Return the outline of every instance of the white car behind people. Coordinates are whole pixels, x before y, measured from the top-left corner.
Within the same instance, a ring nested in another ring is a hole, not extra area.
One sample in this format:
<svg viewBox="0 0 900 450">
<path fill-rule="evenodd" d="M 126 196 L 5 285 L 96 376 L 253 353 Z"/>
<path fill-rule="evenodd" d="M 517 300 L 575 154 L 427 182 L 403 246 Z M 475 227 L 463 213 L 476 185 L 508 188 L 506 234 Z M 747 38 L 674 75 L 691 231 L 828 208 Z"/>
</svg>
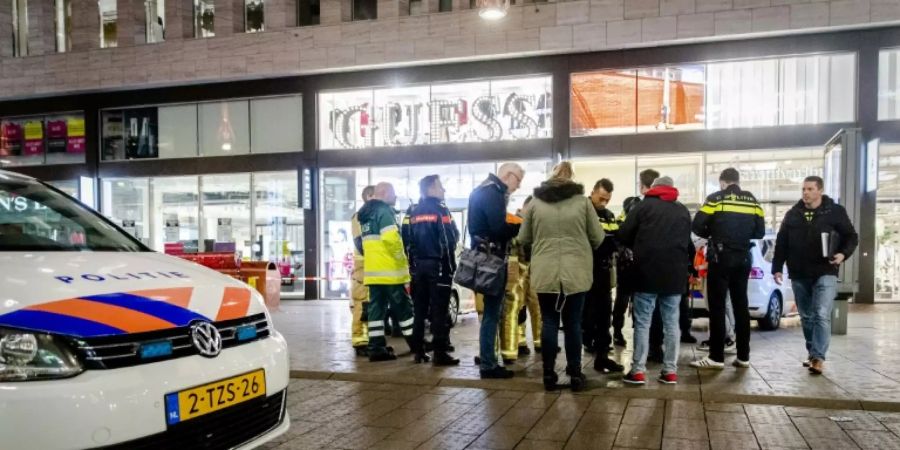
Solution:
<svg viewBox="0 0 900 450">
<path fill-rule="evenodd" d="M 767 236 L 762 239 L 754 240 L 751 248 L 752 262 L 748 283 L 748 304 L 751 319 L 756 320 L 760 330 L 774 330 L 780 327 L 782 318 L 797 313 L 794 295 L 788 274 L 785 269 L 783 285 L 776 284 L 771 274 L 771 265 L 774 254 L 775 236 Z M 708 317 L 708 307 L 706 295 L 706 284 L 704 281 L 702 289 L 692 291 L 692 307 L 695 317 L 700 316 Z"/>
<path fill-rule="evenodd" d="M 0 170 L 0 404 L 0 448 L 5 450 L 111 448 L 138 449 L 253 448 L 287 431 L 286 395 L 290 373 L 286 340 L 275 330 L 261 296 L 242 282 L 178 258 L 155 253 L 104 218 L 59 191 L 31 178 Z"/>
</svg>

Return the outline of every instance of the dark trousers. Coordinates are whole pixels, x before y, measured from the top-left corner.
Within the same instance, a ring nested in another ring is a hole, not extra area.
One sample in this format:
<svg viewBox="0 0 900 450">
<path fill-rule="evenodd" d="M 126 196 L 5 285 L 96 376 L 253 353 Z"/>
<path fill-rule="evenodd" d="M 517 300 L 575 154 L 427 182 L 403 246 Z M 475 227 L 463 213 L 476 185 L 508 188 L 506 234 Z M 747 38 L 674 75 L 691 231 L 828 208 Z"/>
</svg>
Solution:
<svg viewBox="0 0 900 450">
<path fill-rule="evenodd" d="M 619 282 L 619 285 L 616 289 L 616 293 L 615 302 L 612 315 L 612 322 L 614 330 L 618 333 L 620 333 L 624 326 L 627 309 L 633 295 L 633 292 L 625 286 L 622 285 L 625 283 Z"/>
<path fill-rule="evenodd" d="M 659 302 L 657 303 L 652 316 L 649 341 L 651 345 L 650 347 L 651 351 L 656 350 L 662 353 L 662 347 L 664 340 L 664 335 Z M 679 325 L 681 336 L 689 335 L 692 324 L 692 320 L 689 296 L 683 295 L 679 307 Z"/>
<path fill-rule="evenodd" d="M 420 269 L 417 273 L 412 284 L 413 290 L 414 312 L 413 334 L 414 352 L 424 353 L 424 346 L 425 320 L 429 319 L 433 340 L 434 350 L 438 352 L 446 352 L 449 344 L 449 322 L 447 317 L 451 292 L 450 283 L 445 279 L 440 281 L 438 276 L 428 273 Z"/>
<path fill-rule="evenodd" d="M 393 313 L 397 317 L 401 331 L 412 349 L 412 341 L 411 341 L 413 322 L 412 302 L 407 294 L 403 284 L 397 285 L 369 285 L 370 298 L 368 312 L 369 348 L 370 355 L 384 353 L 386 349 L 386 343 L 384 325 L 389 305 Z"/>
<path fill-rule="evenodd" d="M 592 353 L 606 354 L 611 341 L 611 337 L 609 332 L 611 316 L 612 302 L 610 280 L 610 272 L 606 270 L 597 272 L 594 277 L 594 282 L 591 288 L 587 293 L 584 303 L 582 322 L 582 330 L 583 344 L 589 348 Z"/>
<path fill-rule="evenodd" d="M 543 368 L 553 370 L 555 366 L 558 344 L 559 323 L 561 319 L 564 326 L 565 351 L 567 363 L 567 367 L 580 373 L 581 369 L 582 341 L 581 324 L 585 293 L 567 294 L 539 293 L 538 298 L 541 310 L 542 320 L 542 350 Z"/>
<path fill-rule="evenodd" d="M 749 252 L 725 252 L 719 253 L 717 262 L 710 261 L 707 282 L 707 289 L 710 317 L 710 358 L 715 361 L 724 362 L 725 327 L 725 304 L 727 295 L 730 294 L 735 320 L 735 336 L 738 360 L 749 361 L 750 345 L 750 323 L 747 288 L 751 262 Z"/>
</svg>

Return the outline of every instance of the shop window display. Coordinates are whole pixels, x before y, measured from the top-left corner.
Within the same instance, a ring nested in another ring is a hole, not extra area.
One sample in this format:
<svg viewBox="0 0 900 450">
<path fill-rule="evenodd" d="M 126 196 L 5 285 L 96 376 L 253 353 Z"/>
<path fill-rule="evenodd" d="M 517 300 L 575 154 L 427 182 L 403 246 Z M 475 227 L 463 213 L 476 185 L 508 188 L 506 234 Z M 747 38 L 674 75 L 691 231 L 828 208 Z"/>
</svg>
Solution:
<svg viewBox="0 0 900 450">
<path fill-rule="evenodd" d="M 158 158 L 196 157 L 198 153 L 197 105 L 190 104 L 188 105 L 162 106 L 158 108 Z"/>
<path fill-rule="evenodd" d="M 251 229 L 250 174 L 228 174 L 201 176 L 202 195 L 201 214 L 202 220 L 200 229 L 202 234 L 200 252 L 226 252 L 235 253 L 239 258 L 251 256 Z"/>
<path fill-rule="evenodd" d="M 250 100 L 250 135 L 251 141 L 250 146 L 253 153 L 295 152 L 302 151 L 302 100 L 300 96 L 290 96 Z"/>
<path fill-rule="evenodd" d="M 205 103 L 199 105 L 200 156 L 222 156 L 238 154 L 245 154 L 250 152 L 249 120 L 248 101 L 232 101 L 228 102 Z"/>
<path fill-rule="evenodd" d="M 125 231 L 138 239 L 146 245 L 150 246 L 151 218 L 150 178 L 110 178 L 101 180 L 101 213 L 118 225 Z M 157 250 L 162 250 L 162 247 L 156 247 Z"/>
<path fill-rule="evenodd" d="M 186 177 L 170 177 L 152 178 L 151 183 L 153 208 L 153 248 L 168 253 L 196 253 L 200 251 L 199 230 L 199 193 L 198 178 L 194 176 Z"/>
<path fill-rule="evenodd" d="M 616 70 L 574 74 L 571 80 L 572 121 L 571 128 L 572 136 L 580 136 L 703 128 L 705 119 L 704 107 L 705 69 L 702 65 L 688 66 L 658 67 L 635 70 Z"/>
<path fill-rule="evenodd" d="M 304 293 L 304 213 L 299 204 L 298 177 L 296 170 L 284 172 L 258 173 L 252 175 L 255 200 L 253 209 L 254 229 L 252 248 L 252 259 L 272 262 L 276 264 L 282 277 L 282 292 Z"/>
<path fill-rule="evenodd" d="M 320 94 L 320 149 L 356 149 L 431 144 L 485 142 L 510 140 L 548 138 L 552 136 L 552 105 L 550 77 L 542 76 L 530 78 L 478 81 L 415 86 L 401 88 L 324 92 Z"/>
<path fill-rule="evenodd" d="M 77 114 L 48 115 L 23 118 L 0 119 L 0 167 L 5 166 L 51 164 L 80 163 L 85 160 L 85 132 L 83 115 Z"/>
<path fill-rule="evenodd" d="M 879 148 L 879 167 L 876 212 L 876 250 L 875 279 L 876 301 L 887 301 L 900 302 L 900 144 L 891 144 L 883 143 Z"/>
<path fill-rule="evenodd" d="M 887 49 L 879 51 L 878 82 L 878 120 L 896 120 L 900 119 L 900 49 Z"/>
<path fill-rule="evenodd" d="M 70 196 L 76 199 L 80 198 L 79 197 L 79 182 L 76 180 L 61 180 L 57 181 L 45 181 L 47 184 L 52 186 Z"/>
<path fill-rule="evenodd" d="M 101 113 L 102 131 L 102 142 L 101 155 L 103 160 L 144 159 L 159 157 L 158 116 L 158 109 L 153 107 L 123 110 L 105 111 Z"/>
</svg>

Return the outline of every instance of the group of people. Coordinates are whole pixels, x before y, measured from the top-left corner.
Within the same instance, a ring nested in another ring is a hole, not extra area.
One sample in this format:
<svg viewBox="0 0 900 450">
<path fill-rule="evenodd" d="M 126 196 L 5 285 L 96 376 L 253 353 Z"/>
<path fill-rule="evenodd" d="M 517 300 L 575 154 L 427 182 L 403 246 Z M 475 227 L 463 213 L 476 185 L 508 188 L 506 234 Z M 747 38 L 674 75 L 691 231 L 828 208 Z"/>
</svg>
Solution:
<svg viewBox="0 0 900 450">
<path fill-rule="evenodd" d="M 511 378 L 515 374 L 504 366 L 528 351 L 524 333 L 527 316 L 531 316 L 534 349 L 542 354 L 544 387 L 550 391 L 560 386 L 556 366 L 559 330 L 563 329 L 566 369 L 572 391 L 583 390 L 587 380 L 582 370 L 582 348 L 595 355 L 594 368 L 602 373 L 625 372 L 624 367 L 608 356 L 613 344 L 626 346 L 622 330 L 626 308 L 632 304 L 634 353 L 624 383 L 646 384 L 646 359 L 654 355 L 663 362 L 658 382 L 676 384 L 679 342 L 692 342 L 688 301 L 691 275 L 705 274 L 711 336 L 698 348 L 710 352 L 690 365 L 699 369 L 724 369 L 726 353 L 737 353 L 731 365 L 742 369 L 750 366 L 750 322 L 747 293 L 753 240 L 765 237 L 764 212 L 752 193 L 740 189 L 740 172 L 730 167 L 719 175 L 720 190 L 709 196 L 694 217 L 678 199 L 679 193 L 672 179 L 648 168 L 640 173 L 640 196 L 625 199 L 623 212 L 617 217 L 607 209 L 615 186 L 608 178 L 597 181 L 589 195 L 575 180 L 571 162 L 564 161 L 555 166 L 550 177 L 534 190 L 516 214 L 507 213 L 509 198 L 521 185 L 526 172 L 516 163 L 503 164 L 471 193 L 467 210 L 471 248 L 507 257 L 505 294 L 477 294 L 481 322 L 478 364 L 482 378 Z M 436 365 L 458 365 L 449 338 L 449 306 L 460 233 L 444 201 L 444 189 L 437 174 L 420 180 L 420 201 L 409 208 L 401 225 L 397 220 L 396 197 L 392 186 L 384 182 L 363 191 L 364 205 L 353 218 L 355 253 L 353 299 L 353 346 L 372 361 L 397 359 L 385 339 L 386 315 L 390 311 L 416 362 L 432 361 Z M 772 270 L 775 282 L 781 285 L 786 263 L 799 310 L 809 358 L 802 363 L 814 374 L 822 374 L 829 341 L 831 315 L 836 292 L 838 268 L 854 251 L 859 240 L 845 209 L 824 194 L 824 181 L 813 175 L 803 180 L 802 199 L 786 214 L 777 235 Z M 425 320 L 430 321 L 432 342 L 425 341 Z M 698 252 L 693 236 L 704 242 Z M 701 265 L 694 259 L 699 253 L 705 257 Z"/>
</svg>

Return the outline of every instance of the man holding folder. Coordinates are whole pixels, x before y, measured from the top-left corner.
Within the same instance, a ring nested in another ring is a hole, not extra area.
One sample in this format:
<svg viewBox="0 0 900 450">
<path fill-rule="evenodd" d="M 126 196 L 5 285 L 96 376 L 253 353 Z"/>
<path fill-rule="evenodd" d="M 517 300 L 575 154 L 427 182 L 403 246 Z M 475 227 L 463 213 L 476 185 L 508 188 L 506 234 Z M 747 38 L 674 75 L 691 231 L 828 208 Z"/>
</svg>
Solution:
<svg viewBox="0 0 900 450">
<path fill-rule="evenodd" d="M 800 315 L 809 358 L 802 363 L 813 374 L 821 374 L 830 340 L 832 311 L 837 292 L 837 278 L 839 267 L 857 248 L 858 236 L 844 207 L 836 203 L 824 194 L 824 180 L 817 176 L 810 176 L 803 181 L 802 198 L 785 216 L 777 236 L 772 271 L 776 283 L 780 285 L 783 281 L 783 265 L 787 263 L 796 301 Z"/>
</svg>

